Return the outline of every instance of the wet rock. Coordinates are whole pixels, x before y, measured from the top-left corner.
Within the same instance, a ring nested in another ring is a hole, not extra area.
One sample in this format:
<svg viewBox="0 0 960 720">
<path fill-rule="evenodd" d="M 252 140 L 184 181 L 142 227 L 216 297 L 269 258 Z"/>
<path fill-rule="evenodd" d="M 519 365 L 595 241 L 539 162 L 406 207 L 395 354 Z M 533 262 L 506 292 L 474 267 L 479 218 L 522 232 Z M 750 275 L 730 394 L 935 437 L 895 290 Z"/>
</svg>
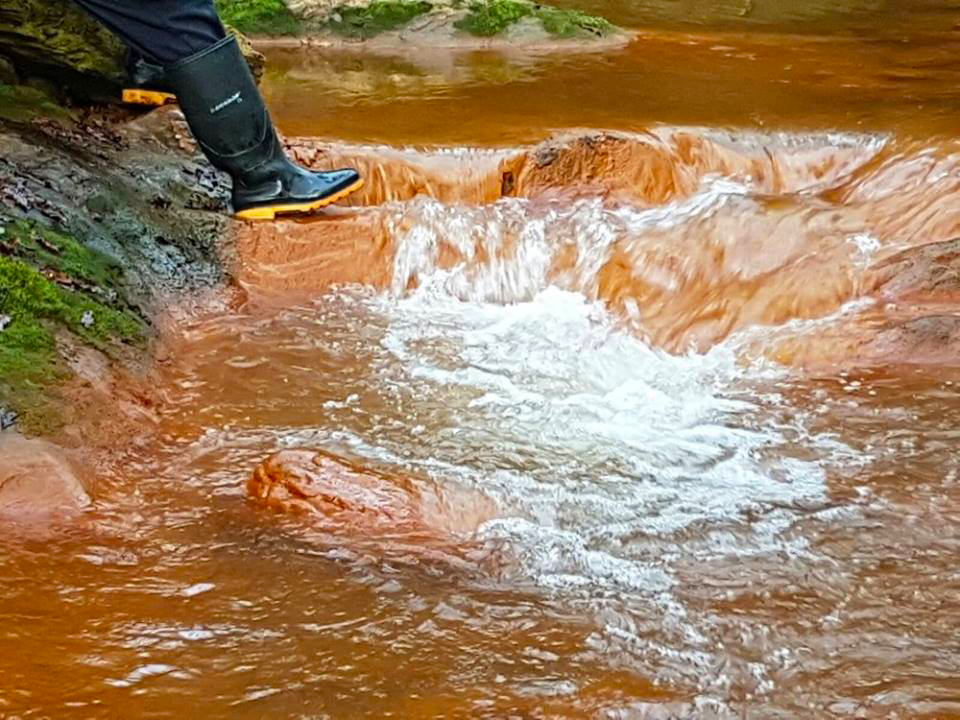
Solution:
<svg viewBox="0 0 960 720">
<path fill-rule="evenodd" d="M 482 204 L 493 202 L 501 197 L 504 184 L 503 175 L 520 162 L 525 153 L 514 151 L 419 152 L 401 149 L 328 143 L 311 138 L 288 138 L 286 144 L 289 151 L 298 161 L 316 170 L 348 166 L 357 167 L 366 182 L 364 189 L 348 198 L 345 204 L 358 205 L 380 205 L 388 202 L 408 200 L 418 195 L 428 196 L 449 204 L 459 203 Z"/>
<path fill-rule="evenodd" d="M 391 281 L 395 250 L 393 241 L 379 213 L 350 214 L 322 216 L 309 221 L 279 220 L 272 223 L 250 223 L 236 222 L 232 233 L 234 257 L 233 274 L 246 287 L 268 292 L 304 291 L 313 294 L 337 284 L 360 284 L 381 288 L 388 287 Z M 323 242 L 317 242 L 317 236 L 323 236 Z"/>
<path fill-rule="evenodd" d="M 751 348 L 749 354 L 763 355 L 781 364 L 816 372 L 895 366 L 937 366 L 960 367 L 960 315 L 918 306 L 902 306 L 891 309 L 877 309 L 846 318 L 837 323 L 805 333 L 764 341 L 761 346 Z"/>
<path fill-rule="evenodd" d="M 66 403 L 64 389 L 77 374 L 68 361 L 78 353 L 68 351 L 67 336 L 107 345 L 118 364 L 136 369 L 145 356 L 150 332 L 144 321 L 175 295 L 219 288 L 228 280 L 222 255 L 230 219 L 226 213 L 227 183 L 211 171 L 205 159 L 170 150 L 146 128 L 96 116 L 88 116 L 85 122 L 17 121 L 0 119 L 0 257 L 8 271 L 30 279 L 31 299 L 42 296 L 41 287 L 71 306 L 70 312 L 53 312 L 51 303 L 4 307 L 0 291 L 0 313 L 12 316 L 14 325 L 0 333 L 5 352 L 0 356 L 0 404 L 20 413 L 19 427 L 33 435 L 83 434 L 78 428 L 97 424 L 103 412 L 83 413 L 74 392 Z M 30 333 L 10 333 L 17 321 L 33 329 Z M 23 338 L 36 335 L 45 341 L 29 343 Z M 195 209 L 202 204 L 214 212 Z M 60 297 L 59 288 L 71 291 Z"/>
<path fill-rule="evenodd" d="M 885 298 L 913 299 L 922 298 L 926 300 L 947 301 L 960 300 L 960 238 L 953 238 L 948 240 L 926 244 L 904 250 L 876 264 L 871 270 L 876 290 Z"/>
<path fill-rule="evenodd" d="M 334 518 L 345 524 L 377 525 L 418 524 L 422 522 L 419 509 L 409 488 L 403 488 L 394 480 L 352 464 L 343 459 L 321 451 L 301 450 L 285 450 L 271 456 L 258 466 L 249 480 L 247 487 L 249 494 L 256 500 L 278 511 L 305 513 L 321 517 Z"/>
<path fill-rule="evenodd" d="M 41 522 L 56 515 L 76 513 L 88 507 L 91 501 L 86 486 L 61 448 L 46 441 L 24 438 L 15 434 L 0 436 L 0 524 Z"/>
<path fill-rule="evenodd" d="M 18 84 L 19 79 L 14 66 L 12 62 L 6 58 L 0 56 L 0 84 L 14 85 Z"/>
<path fill-rule="evenodd" d="M 878 298 L 890 304 L 885 310 L 887 320 L 870 326 L 856 354 L 869 363 L 900 362 L 914 364 L 943 364 L 957 366 L 960 362 L 960 317 L 957 313 L 960 300 L 960 237 L 908 248 L 878 262 L 869 269 L 869 285 Z"/>
<path fill-rule="evenodd" d="M 51 103 L 61 105 L 69 101 L 67 94 L 61 91 L 61 86 L 56 82 L 45 77 L 34 76 L 27 79 L 21 86 L 33 90 L 36 96 L 48 98 Z"/>
<path fill-rule="evenodd" d="M 66 0 L 5 0 L 0 9 L 0 52 L 11 60 L 21 76 L 40 76 L 54 79 L 66 86 L 73 86 L 74 91 L 108 92 L 110 87 L 121 80 L 125 49 L 114 36 L 84 13 L 78 6 Z"/>
<path fill-rule="evenodd" d="M 4 407 L 0 407 L 0 431 L 7 430 L 15 426 L 18 417 L 17 413 Z"/>
<path fill-rule="evenodd" d="M 744 134 L 734 137 L 715 131 L 695 131 L 673 128 L 656 128 L 644 133 L 600 132 L 561 134 L 526 152 L 515 169 L 516 179 L 514 194 L 528 198 L 576 187 L 581 194 L 598 193 L 632 203 L 659 204 L 688 197 L 702 187 L 703 180 L 710 175 L 720 175 L 735 181 L 749 182 L 758 192 L 781 193 L 828 188 L 834 182 L 875 156 L 878 148 L 866 143 L 851 142 L 825 150 L 815 142 L 793 144 L 774 136 Z"/>
<path fill-rule="evenodd" d="M 531 198 L 579 197 L 601 195 L 641 205 L 658 204 L 683 199 L 702 189 L 706 177 L 721 176 L 753 185 L 761 193 L 811 192 L 828 187 L 874 157 L 877 151 L 871 144 L 853 142 L 832 148 L 829 153 L 812 141 L 808 146 L 773 136 L 749 135 L 733 138 L 719 132 L 657 127 L 645 133 L 607 132 L 563 133 L 532 147 L 498 151 L 426 152 L 330 143 L 312 138 L 287 138 L 287 147 L 298 161 L 318 171 L 348 165 L 358 167 L 367 182 L 363 191 L 348 198 L 348 204 L 375 205 L 427 195 L 446 203 L 488 204 L 506 195 Z"/>
<path fill-rule="evenodd" d="M 81 100 L 114 98 L 125 75 L 126 48 L 114 35 L 69 0 L 5 0 L 0 7 L 0 52 L 7 60 L 14 75 L 23 78 L 45 78 L 66 91 L 72 98 Z M 257 79 L 263 74 L 264 59 L 240 33 L 232 30 L 238 37 L 241 47 Z M 4 82 L 2 65 L 0 65 L 0 82 Z"/>
<path fill-rule="evenodd" d="M 917 365 L 960 366 L 960 239 L 954 238 L 907 248 L 881 259 L 868 268 L 863 283 L 864 294 L 879 301 L 860 312 L 840 319 L 836 323 L 772 343 L 765 353 L 784 364 L 809 368 L 855 368 L 891 365 Z"/>
<path fill-rule="evenodd" d="M 416 484 L 405 478 L 390 475 L 361 466 L 325 451 L 305 450 L 284 450 L 271 456 L 258 466 L 247 483 L 248 494 L 256 501 L 277 511 L 308 515 L 314 523 L 334 529 L 367 532 L 379 530 L 425 531 L 448 538 L 472 533 L 483 523 L 496 515 L 496 505 L 483 495 L 460 487 L 440 487 L 428 483 Z"/>
<path fill-rule="evenodd" d="M 204 159 L 171 152 L 146 128 L 114 124 L 93 118 L 88 123 L 66 124 L 39 121 L 28 124 L 0 121 L 0 201 L 0 224 L 19 219 L 45 224 L 110 257 L 122 270 L 122 281 L 116 289 L 125 304 L 147 312 L 157 298 L 171 291 L 213 286 L 225 280 L 216 245 L 230 222 L 225 214 L 192 210 L 198 191 L 215 198 L 208 203 L 222 210 L 229 193 L 224 179 L 200 188 L 195 178 L 210 171 Z M 158 196 L 165 200 L 162 208 L 154 202 Z"/>
<path fill-rule="evenodd" d="M 938 314 L 905 319 L 890 322 L 865 341 L 859 353 L 863 360 L 872 364 L 900 363 L 960 366 L 960 315 Z"/>
</svg>

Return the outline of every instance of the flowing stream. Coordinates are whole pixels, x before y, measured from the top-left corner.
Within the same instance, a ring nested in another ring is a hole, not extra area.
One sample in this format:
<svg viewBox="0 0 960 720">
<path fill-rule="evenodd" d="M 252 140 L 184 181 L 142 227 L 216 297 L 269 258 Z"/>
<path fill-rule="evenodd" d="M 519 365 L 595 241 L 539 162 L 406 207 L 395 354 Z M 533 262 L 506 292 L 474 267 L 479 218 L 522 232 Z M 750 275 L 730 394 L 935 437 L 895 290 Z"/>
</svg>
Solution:
<svg viewBox="0 0 960 720">
<path fill-rule="evenodd" d="M 733 7 L 692 28 L 656 14 L 613 9 L 647 33 L 623 51 L 558 58 L 480 54 L 398 58 L 345 51 L 273 52 L 265 89 L 282 127 L 291 134 L 406 147 L 419 156 L 500 152 L 581 126 L 621 132 L 668 147 L 671 191 L 601 192 L 578 176 L 545 191 L 475 203 L 419 195 L 337 212 L 377 218 L 391 253 L 384 282 L 278 294 L 255 286 L 243 307 L 182 313 L 166 343 L 158 434 L 131 446 L 107 477 L 88 521 L 47 537 L 14 539 L 0 554 L 0 718 L 658 718 L 960 718 L 960 485 L 956 452 L 960 414 L 956 281 L 948 272 L 914 288 L 901 254 L 953 239 L 960 227 L 960 150 L 949 134 L 957 128 L 957 13 L 918 4 L 912 17 L 863 1 L 831 16 L 822 1 L 743 21 Z M 288 448 L 320 449 L 409 484 L 417 498 L 442 496 L 443 531 L 320 522 L 301 515 L 271 512 L 248 499 L 245 481 L 267 455 Z M 681 135 L 708 139 L 727 153 L 704 173 L 687 174 Z M 323 221 L 289 225 L 323 244 Z M 934 321 L 948 329 L 915 337 Z"/>
</svg>

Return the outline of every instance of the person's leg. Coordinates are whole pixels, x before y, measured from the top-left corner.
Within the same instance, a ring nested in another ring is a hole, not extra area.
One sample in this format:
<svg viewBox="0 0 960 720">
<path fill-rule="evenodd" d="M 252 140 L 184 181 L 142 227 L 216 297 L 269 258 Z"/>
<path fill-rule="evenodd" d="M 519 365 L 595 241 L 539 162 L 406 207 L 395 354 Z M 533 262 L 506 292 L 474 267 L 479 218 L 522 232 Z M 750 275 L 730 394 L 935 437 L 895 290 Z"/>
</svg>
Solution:
<svg viewBox="0 0 960 720">
<path fill-rule="evenodd" d="M 184 115 L 201 150 L 215 167 L 231 175 L 233 208 L 238 216 L 251 219 L 272 219 L 278 213 L 312 211 L 333 202 L 363 186 L 363 181 L 353 168 L 321 173 L 309 171 L 287 159 L 266 107 L 235 38 L 227 36 L 211 0 L 75 0 L 135 50 L 163 67 L 165 81 L 176 95 Z"/>
<path fill-rule="evenodd" d="M 220 21 L 212 0 L 74 0 L 83 8 L 149 61 L 162 65 L 169 65 L 209 47 L 225 37 L 225 31 Z"/>
</svg>

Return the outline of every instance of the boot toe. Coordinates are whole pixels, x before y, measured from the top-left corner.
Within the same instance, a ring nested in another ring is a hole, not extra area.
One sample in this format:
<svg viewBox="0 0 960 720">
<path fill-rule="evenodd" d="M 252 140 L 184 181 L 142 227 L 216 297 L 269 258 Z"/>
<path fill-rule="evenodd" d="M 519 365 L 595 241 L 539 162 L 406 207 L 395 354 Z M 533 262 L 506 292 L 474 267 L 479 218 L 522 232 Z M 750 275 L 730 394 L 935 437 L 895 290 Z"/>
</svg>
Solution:
<svg viewBox="0 0 960 720">
<path fill-rule="evenodd" d="M 332 192 L 336 192 L 346 188 L 356 183 L 360 178 L 359 172 L 354 169 L 341 169 L 325 173 L 318 173 L 330 187 Z"/>
<path fill-rule="evenodd" d="M 322 172 L 315 172 L 298 167 L 296 172 L 292 176 L 288 176 L 284 184 L 288 196 L 304 200 L 319 199 L 342 192 L 359 182 L 360 176 L 356 170 L 350 169 Z"/>
<path fill-rule="evenodd" d="M 338 200 L 361 188 L 364 183 L 355 169 L 345 169 L 323 172 L 314 172 L 288 162 L 285 170 L 258 188 L 242 188 L 235 186 L 233 199 L 234 209 L 239 217 L 250 219 L 271 219 L 277 214 L 311 212 Z"/>
</svg>

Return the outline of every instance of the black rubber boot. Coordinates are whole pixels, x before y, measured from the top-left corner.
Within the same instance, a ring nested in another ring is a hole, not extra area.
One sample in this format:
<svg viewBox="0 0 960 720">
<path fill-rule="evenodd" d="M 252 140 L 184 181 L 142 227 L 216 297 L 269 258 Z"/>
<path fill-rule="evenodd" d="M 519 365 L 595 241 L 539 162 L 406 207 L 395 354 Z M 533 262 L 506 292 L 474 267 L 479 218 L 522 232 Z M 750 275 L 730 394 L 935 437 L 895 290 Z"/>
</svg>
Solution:
<svg viewBox="0 0 960 720">
<path fill-rule="evenodd" d="M 355 169 L 346 169 L 329 172 L 311 172 L 293 163 L 286 156 L 272 124 L 269 114 L 235 39 L 228 36 L 207 49 L 166 68 L 166 79 L 174 90 L 193 134 L 202 150 L 214 166 L 230 174 L 233 181 L 233 208 L 238 217 L 249 219 L 273 219 L 277 213 L 309 212 L 327 205 L 361 188 L 364 183 Z"/>
<path fill-rule="evenodd" d="M 163 67 L 149 62 L 133 50 L 129 50 L 126 63 L 127 81 L 122 92 L 122 103 L 155 106 L 176 103 L 176 96 L 167 83 Z"/>
</svg>

